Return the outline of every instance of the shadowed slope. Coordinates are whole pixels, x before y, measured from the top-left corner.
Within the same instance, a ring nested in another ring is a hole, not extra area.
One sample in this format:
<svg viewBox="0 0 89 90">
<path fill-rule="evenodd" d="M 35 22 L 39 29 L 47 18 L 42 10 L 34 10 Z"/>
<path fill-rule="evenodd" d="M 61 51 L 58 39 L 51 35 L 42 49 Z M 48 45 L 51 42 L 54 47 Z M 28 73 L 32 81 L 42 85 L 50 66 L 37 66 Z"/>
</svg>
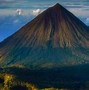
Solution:
<svg viewBox="0 0 89 90">
<path fill-rule="evenodd" d="M 24 26 L 17 32 L 13 35 L 4 41 L 2 42 L 0 50 L 0 59 L 2 66 L 16 64 L 23 64 L 27 66 L 34 67 L 55 67 L 56 64 L 58 68 L 60 65 L 64 65 L 66 64 L 70 65 L 75 64 L 79 64 L 84 62 L 86 61 L 87 63 L 89 59 L 88 54 L 89 56 L 89 49 L 88 51 L 89 45 L 89 35 L 87 26 L 77 18 L 71 13 L 59 4 L 57 4 L 54 6 L 49 8 L 45 11 L 39 15 L 33 20 Z"/>
</svg>

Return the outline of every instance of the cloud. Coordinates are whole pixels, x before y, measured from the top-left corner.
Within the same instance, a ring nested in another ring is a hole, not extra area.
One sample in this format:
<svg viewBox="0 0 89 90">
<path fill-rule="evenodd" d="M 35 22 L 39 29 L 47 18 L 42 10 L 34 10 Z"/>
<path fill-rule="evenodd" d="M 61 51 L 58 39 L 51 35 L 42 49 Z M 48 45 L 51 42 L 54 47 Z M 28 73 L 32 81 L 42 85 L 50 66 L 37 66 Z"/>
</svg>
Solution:
<svg viewBox="0 0 89 90">
<path fill-rule="evenodd" d="M 32 16 L 36 16 L 42 12 L 43 11 L 45 10 L 43 9 L 23 9 L 19 8 L 21 9 L 17 8 L 19 9 L 0 9 L 0 12 L 3 12 L 1 13 L 0 14 L 0 17 L 5 16 L 17 16 L 15 15 L 24 16 L 29 16 L 27 17 Z"/>
<path fill-rule="evenodd" d="M 87 18 L 86 21 L 87 22 L 89 23 L 89 18 Z"/>
<path fill-rule="evenodd" d="M 3 4 L 10 4 L 15 2 L 15 0 L 0 0 L 0 4 L 2 5 Z"/>
<path fill-rule="evenodd" d="M 68 8 L 69 12 L 70 11 L 74 14 L 79 17 L 89 17 L 89 10 L 88 10 L 84 8 Z"/>
<path fill-rule="evenodd" d="M 15 24 L 19 22 L 19 20 L 17 19 L 12 22 L 15 23 Z"/>
<path fill-rule="evenodd" d="M 16 12 L 18 15 L 22 15 L 23 11 L 22 9 L 17 9 Z"/>
<path fill-rule="evenodd" d="M 86 25 L 88 25 L 89 27 L 89 17 L 85 19 L 87 20 L 85 21 Z"/>
<path fill-rule="evenodd" d="M 37 9 L 32 11 L 33 13 L 33 15 L 37 15 L 41 13 L 42 11 L 40 9 Z"/>
</svg>

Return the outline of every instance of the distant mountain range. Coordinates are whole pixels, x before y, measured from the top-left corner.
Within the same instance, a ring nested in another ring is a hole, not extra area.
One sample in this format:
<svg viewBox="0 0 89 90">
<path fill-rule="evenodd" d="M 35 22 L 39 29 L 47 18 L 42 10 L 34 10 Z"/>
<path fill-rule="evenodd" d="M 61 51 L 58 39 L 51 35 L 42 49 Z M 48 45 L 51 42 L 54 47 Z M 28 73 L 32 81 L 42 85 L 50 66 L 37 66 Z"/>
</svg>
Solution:
<svg viewBox="0 0 89 90">
<path fill-rule="evenodd" d="M 0 44 L 0 65 L 1 67 L 5 67 L 17 65 L 21 65 L 27 67 L 31 68 L 29 69 L 50 68 L 58 68 L 64 66 L 68 66 L 82 64 L 89 63 L 89 29 L 86 25 L 70 12 L 64 8 L 64 7 L 59 4 L 57 4 L 54 6 L 49 8 L 43 12 L 30 22 L 28 23 L 24 26 L 18 31 L 14 34 L 5 40 Z"/>
</svg>

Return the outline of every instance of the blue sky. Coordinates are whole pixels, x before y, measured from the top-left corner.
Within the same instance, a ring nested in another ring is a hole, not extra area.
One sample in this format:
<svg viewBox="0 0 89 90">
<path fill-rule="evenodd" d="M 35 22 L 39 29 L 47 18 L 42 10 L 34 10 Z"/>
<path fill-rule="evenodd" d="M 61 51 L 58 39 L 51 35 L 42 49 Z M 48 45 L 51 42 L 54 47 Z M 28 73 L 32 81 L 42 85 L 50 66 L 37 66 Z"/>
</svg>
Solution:
<svg viewBox="0 0 89 90">
<path fill-rule="evenodd" d="M 2 41 L 9 36 L 18 30 L 24 25 L 28 22 L 30 21 L 40 13 L 49 7 L 55 5 L 53 4 L 60 3 L 62 5 L 74 14 L 79 18 L 87 25 L 89 26 L 89 0 L 0 0 L 0 42 Z"/>
</svg>

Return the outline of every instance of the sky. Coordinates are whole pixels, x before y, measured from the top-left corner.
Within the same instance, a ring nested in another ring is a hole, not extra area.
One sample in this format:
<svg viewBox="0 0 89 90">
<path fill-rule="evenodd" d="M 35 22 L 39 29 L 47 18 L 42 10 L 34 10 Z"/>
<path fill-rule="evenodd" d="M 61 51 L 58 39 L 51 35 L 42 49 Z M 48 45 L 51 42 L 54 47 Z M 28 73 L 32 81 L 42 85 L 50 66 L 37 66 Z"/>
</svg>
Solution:
<svg viewBox="0 0 89 90">
<path fill-rule="evenodd" d="M 57 3 L 61 4 L 62 5 L 75 15 L 82 21 L 87 25 L 89 26 L 89 0 L 0 0 L 0 42 L 1 42 L 11 35 L 17 31 L 24 25 L 29 22 L 38 15 L 42 12 L 49 7 L 50 7 L 56 4 Z"/>
</svg>

